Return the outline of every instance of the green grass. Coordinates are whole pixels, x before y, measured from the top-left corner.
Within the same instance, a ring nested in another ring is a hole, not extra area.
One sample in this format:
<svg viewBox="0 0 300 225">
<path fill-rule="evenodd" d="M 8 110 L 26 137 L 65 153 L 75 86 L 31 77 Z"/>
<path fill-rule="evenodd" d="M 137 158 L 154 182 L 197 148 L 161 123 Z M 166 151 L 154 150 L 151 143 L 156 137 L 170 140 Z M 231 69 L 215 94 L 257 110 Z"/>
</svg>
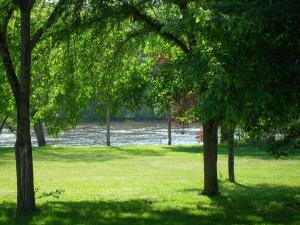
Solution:
<svg viewBox="0 0 300 225">
<path fill-rule="evenodd" d="M 238 184 L 232 184 L 227 181 L 227 159 L 225 147 L 220 146 L 218 165 L 221 195 L 213 198 L 197 195 L 203 186 L 203 168 L 201 148 L 197 146 L 176 146 L 172 147 L 162 146 L 136 146 L 132 147 L 52 147 L 34 149 L 34 166 L 37 203 L 39 210 L 33 214 L 16 214 L 16 184 L 14 154 L 13 149 L 0 149 L 0 224 L 18 225 L 35 224 L 46 224 L 69 225 L 82 224 L 86 225 L 107 224 L 121 225 L 148 224 L 168 225 L 229 224 L 300 224 L 300 154 L 286 159 L 275 160 L 266 153 L 255 148 L 239 147 L 236 151 L 236 175 Z"/>
</svg>

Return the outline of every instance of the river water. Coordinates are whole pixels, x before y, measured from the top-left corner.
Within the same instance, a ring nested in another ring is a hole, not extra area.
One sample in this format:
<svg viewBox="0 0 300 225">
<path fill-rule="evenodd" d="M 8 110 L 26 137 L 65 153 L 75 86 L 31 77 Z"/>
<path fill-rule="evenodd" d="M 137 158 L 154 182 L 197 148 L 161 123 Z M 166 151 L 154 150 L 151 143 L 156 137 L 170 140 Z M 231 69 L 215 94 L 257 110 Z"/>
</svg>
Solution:
<svg viewBox="0 0 300 225">
<path fill-rule="evenodd" d="M 111 146 L 130 145 L 167 145 L 167 123 L 163 121 L 150 121 L 144 122 L 127 121 L 123 122 L 111 122 Z M 59 146 L 93 146 L 106 145 L 106 128 L 96 123 L 85 123 L 75 126 L 77 127 L 62 134 L 57 138 L 54 138 L 46 134 L 46 141 L 48 145 Z M 195 135 L 196 131 L 200 130 L 201 125 L 196 123 L 190 125 L 186 128 L 182 128 L 174 126 L 172 128 L 172 144 L 176 145 L 197 144 L 198 142 Z M 5 128 L 0 135 L 0 147 L 13 147 L 15 142 L 15 134 L 10 133 Z M 34 146 L 37 146 L 35 135 L 32 132 L 32 142 Z"/>
</svg>

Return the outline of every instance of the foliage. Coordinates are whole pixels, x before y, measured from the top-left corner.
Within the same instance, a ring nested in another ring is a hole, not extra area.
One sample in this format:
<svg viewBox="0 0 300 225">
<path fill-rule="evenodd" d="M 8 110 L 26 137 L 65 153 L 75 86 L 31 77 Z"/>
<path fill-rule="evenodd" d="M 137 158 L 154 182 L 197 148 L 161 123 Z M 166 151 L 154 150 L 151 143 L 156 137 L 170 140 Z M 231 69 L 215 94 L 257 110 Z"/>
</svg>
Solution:
<svg viewBox="0 0 300 225">
<path fill-rule="evenodd" d="M 279 140 L 275 140 L 272 138 L 270 138 L 267 142 L 267 151 L 269 152 L 277 159 L 281 157 L 285 157 L 295 154 L 295 150 L 300 147 L 293 141 L 295 140 L 285 140 L 287 139 Z"/>
<path fill-rule="evenodd" d="M 10 88 L 6 79 L 6 76 L 3 71 L 0 70 L 0 76 L 1 84 L 0 93 L 0 121 L 5 118 L 5 117 L 13 114 L 14 109 L 13 96 L 11 92 Z"/>
<path fill-rule="evenodd" d="M 299 119 L 289 123 L 284 126 L 280 127 L 279 129 L 273 130 L 271 134 L 268 133 L 266 134 L 267 138 L 267 149 L 275 158 L 286 157 L 292 154 L 295 154 L 296 151 L 300 149 L 300 121 Z"/>
<path fill-rule="evenodd" d="M 287 4 L 283 1 L 255 1 L 251 2 L 239 1 L 207 1 L 202 4 L 198 11 L 197 22 L 201 25 L 198 33 L 201 43 L 210 46 L 209 56 L 217 60 L 214 69 L 220 67 L 220 79 L 216 76 L 218 82 L 211 92 L 217 100 L 216 104 L 225 107 L 217 112 L 225 112 L 224 118 L 241 121 L 247 130 L 256 130 L 256 132 L 273 124 L 285 123 L 299 114 L 299 92 L 298 88 L 300 83 L 299 56 L 296 50 L 299 44 L 296 40 L 298 35 L 296 26 L 299 20 L 299 6 L 294 0 Z M 199 45 L 200 51 L 206 48 Z M 207 19 L 200 18 L 205 14 Z M 202 21 L 207 21 L 203 26 Z"/>
<path fill-rule="evenodd" d="M 102 122 L 105 117 L 106 108 L 109 107 L 111 112 L 116 115 L 119 114 L 122 107 L 133 110 L 143 104 L 142 98 L 147 84 L 147 69 L 148 65 L 146 60 L 144 59 L 140 50 L 141 41 L 139 37 L 134 34 L 131 39 L 126 36 L 132 33 L 130 26 L 127 22 L 120 24 L 113 21 L 103 26 L 100 31 L 97 27 L 83 33 L 76 34 L 77 38 L 77 49 L 85 49 L 80 52 L 78 69 L 81 74 L 85 74 L 85 81 L 89 81 L 86 85 L 90 87 L 91 91 L 90 99 L 96 101 L 99 115 Z M 119 30 L 115 30 L 117 26 Z"/>
</svg>

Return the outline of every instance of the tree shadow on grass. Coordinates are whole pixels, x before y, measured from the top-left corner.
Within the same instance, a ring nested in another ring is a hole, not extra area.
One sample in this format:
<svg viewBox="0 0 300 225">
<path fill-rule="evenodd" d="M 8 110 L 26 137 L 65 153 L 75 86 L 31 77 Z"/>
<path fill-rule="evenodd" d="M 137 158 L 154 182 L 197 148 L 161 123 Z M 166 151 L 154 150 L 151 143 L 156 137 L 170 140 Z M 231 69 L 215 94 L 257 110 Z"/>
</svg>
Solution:
<svg viewBox="0 0 300 225">
<path fill-rule="evenodd" d="M 202 145 L 192 145 L 188 146 L 179 145 L 175 146 L 162 146 L 163 149 L 169 152 L 175 152 L 192 153 L 202 153 L 203 151 L 203 149 Z"/>
<path fill-rule="evenodd" d="M 226 185 L 226 187 L 221 187 L 221 194 L 210 198 L 212 203 L 209 205 L 204 205 L 200 203 L 196 206 L 199 210 L 210 211 L 212 206 L 216 211 L 221 212 L 219 215 L 216 214 L 219 220 L 218 224 L 299 224 L 300 218 L 300 187 L 293 187 L 261 184 L 253 186 L 247 186 L 240 184 L 231 184 L 230 186 Z M 201 190 L 196 188 L 180 190 L 184 192 L 192 192 L 196 194 L 199 194 Z"/>
<path fill-rule="evenodd" d="M 143 156 L 162 156 L 166 153 L 160 150 L 155 150 L 150 148 L 152 147 L 147 146 L 143 146 L 125 147 L 118 147 L 114 146 L 109 148 L 111 148 L 111 149 L 121 153 L 124 153 L 128 155 Z"/>
<path fill-rule="evenodd" d="M 223 195 L 211 198 L 211 202 L 201 201 L 199 196 L 199 202 L 190 205 L 190 207 L 178 207 L 172 203 L 172 207 L 168 206 L 158 207 L 159 201 L 143 199 L 135 199 L 124 201 L 109 200 L 107 201 L 87 201 L 65 202 L 55 201 L 46 203 L 42 205 L 40 210 L 32 215 L 20 214 L 15 215 L 15 205 L 11 203 L 5 203 L 0 205 L 0 224 L 21 225 L 37 224 L 54 225 L 73 225 L 77 224 L 92 225 L 102 224 L 109 225 L 157 224 L 164 225 L 198 225 L 203 224 L 207 225 L 216 224 L 220 225 L 227 224 L 298 224 L 300 217 L 300 203 L 299 188 L 283 186 L 271 186 L 263 184 L 250 187 L 232 186 L 222 188 Z M 182 191 L 191 191 L 196 193 L 197 189 L 181 190 Z"/>
<path fill-rule="evenodd" d="M 214 204 L 218 205 L 223 210 L 225 215 L 233 220 L 239 217 L 238 215 L 241 214 L 246 218 L 250 218 L 255 216 L 263 220 L 267 224 L 273 223 L 294 224 L 300 221 L 300 187 L 290 187 L 282 185 L 280 186 L 262 184 L 248 187 L 234 185 L 224 190 L 224 195 L 218 196 L 212 199 Z"/>
<path fill-rule="evenodd" d="M 274 157 L 269 153 L 264 150 L 265 149 L 255 147 L 255 146 L 251 147 L 251 146 L 250 146 L 239 145 L 235 146 L 235 153 L 234 153 L 236 157 L 250 157 L 254 159 L 274 160 Z M 170 152 L 174 152 L 191 153 L 196 154 L 203 153 L 203 146 L 201 145 L 192 145 L 190 146 L 163 146 L 162 148 L 169 151 Z M 221 145 L 218 145 L 218 155 L 228 155 L 228 152 L 227 145 L 223 144 L 219 144 Z M 295 155 L 290 155 L 292 156 L 287 157 L 288 160 L 292 159 L 299 160 L 300 158 L 300 152 L 295 152 Z"/>
<path fill-rule="evenodd" d="M 84 149 L 83 147 L 72 147 L 68 148 L 64 147 L 51 147 L 47 146 L 47 147 L 38 148 L 34 148 L 33 151 L 34 155 L 33 156 L 34 161 L 60 161 L 73 163 L 76 162 L 102 162 L 112 160 L 127 159 L 131 157 L 140 156 L 163 156 L 166 152 L 151 149 L 151 147 L 136 146 L 132 147 L 96 147 Z M 14 149 L 10 148 L 0 148 L 0 160 L 14 160 Z"/>
<path fill-rule="evenodd" d="M 122 225 L 145 224 L 163 224 L 161 225 L 177 224 L 186 225 L 197 224 L 201 218 L 199 215 L 190 214 L 187 209 L 176 209 L 158 210 L 153 208 L 154 202 L 142 199 L 134 199 L 136 200 L 120 201 L 102 201 L 60 202 L 51 202 L 44 204 L 40 210 L 32 215 L 26 214 L 15 214 L 14 209 L 15 205 L 6 203 L 6 204 L 0 206 L 0 224 L 23 225 L 35 224 L 56 225 L 64 224 L 65 225 L 73 225 L 77 224 L 92 225 L 102 224 L 105 225 Z"/>
<path fill-rule="evenodd" d="M 0 160 L 9 160 L 16 155 L 14 155 L 15 152 L 13 148 L 0 148 Z"/>
<path fill-rule="evenodd" d="M 56 147 L 52 149 L 35 149 L 34 151 L 39 152 L 34 159 L 36 161 L 59 161 L 61 160 L 65 162 L 102 162 L 111 160 L 126 159 L 136 156 L 160 156 L 164 155 L 161 152 L 149 149 L 137 148 L 138 147 L 133 148 L 123 147 L 125 148 L 115 147 L 102 147 L 84 150 L 83 148 L 77 149 L 73 147 L 69 149 Z"/>
<path fill-rule="evenodd" d="M 130 157 L 139 156 L 163 156 L 169 153 L 175 152 L 198 154 L 203 152 L 203 146 L 199 145 L 192 145 L 188 146 L 161 146 L 161 149 L 151 149 L 151 146 L 117 147 L 99 147 L 87 148 L 86 150 L 82 147 L 78 148 L 74 147 L 67 148 L 63 147 L 62 148 L 58 147 L 53 148 L 49 147 L 43 148 L 34 148 L 33 152 L 38 152 L 38 154 L 34 156 L 34 161 L 54 161 L 63 160 L 67 162 L 99 162 L 117 159 L 125 159 Z M 235 157 L 249 157 L 254 159 L 258 159 L 273 160 L 274 158 L 268 153 L 261 149 L 242 146 L 236 146 L 235 151 Z M 10 148 L 0 148 L 0 159 L 8 160 L 14 158 L 14 149 Z M 226 145 L 218 145 L 218 155 L 227 155 L 227 149 Z M 288 157 L 289 161 L 290 159 L 299 160 L 300 158 L 300 153 L 293 156 Z"/>
<path fill-rule="evenodd" d="M 52 152 L 51 150 L 47 150 L 45 151 L 40 151 L 37 153 L 39 154 L 34 157 L 34 161 L 60 161 L 73 163 L 78 162 L 102 162 L 112 160 L 129 158 L 123 155 L 113 154 L 101 151 L 95 152 L 97 151 L 92 151 L 86 150 L 86 154 L 82 153 L 82 151 L 78 152 L 75 151 L 77 150 L 64 150 L 60 153 L 56 152 L 58 151 Z"/>
</svg>

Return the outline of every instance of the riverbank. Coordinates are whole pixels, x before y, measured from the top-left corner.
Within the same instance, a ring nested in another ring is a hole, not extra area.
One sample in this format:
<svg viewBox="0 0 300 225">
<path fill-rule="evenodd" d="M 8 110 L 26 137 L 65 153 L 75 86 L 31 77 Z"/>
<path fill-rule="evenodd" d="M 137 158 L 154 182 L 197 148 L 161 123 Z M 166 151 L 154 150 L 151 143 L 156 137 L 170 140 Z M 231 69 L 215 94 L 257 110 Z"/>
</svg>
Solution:
<svg viewBox="0 0 300 225">
<path fill-rule="evenodd" d="M 33 154 L 37 203 L 40 210 L 33 215 L 15 215 L 16 186 L 14 152 L 11 148 L 0 149 L 0 224 L 22 225 L 29 224 L 83 224 L 87 225 L 102 224 L 127 225 L 138 224 L 186 225 L 211 224 L 296 224 L 300 221 L 299 207 L 300 203 L 299 187 L 300 181 L 300 154 L 286 159 L 276 160 L 262 150 L 246 147 L 239 147 L 236 151 L 236 175 L 238 184 L 230 184 L 227 180 L 227 157 L 225 147 L 220 146 L 218 165 L 221 195 L 213 198 L 204 197 L 198 194 L 202 188 L 203 178 L 203 169 L 201 147 L 197 146 L 130 146 L 126 147 L 55 147 L 35 148 Z"/>
</svg>

